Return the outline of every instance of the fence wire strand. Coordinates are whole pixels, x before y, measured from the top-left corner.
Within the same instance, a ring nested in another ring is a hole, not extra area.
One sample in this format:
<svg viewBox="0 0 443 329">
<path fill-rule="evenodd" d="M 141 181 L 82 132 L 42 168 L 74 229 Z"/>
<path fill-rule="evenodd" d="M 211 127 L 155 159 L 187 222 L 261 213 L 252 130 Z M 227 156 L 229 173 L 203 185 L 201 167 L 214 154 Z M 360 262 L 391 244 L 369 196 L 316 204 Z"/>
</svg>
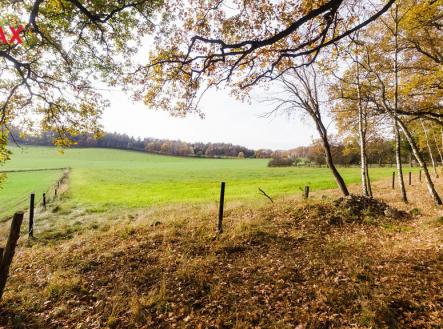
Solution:
<svg viewBox="0 0 443 329">
<path fill-rule="evenodd" d="M 26 203 L 26 201 L 29 201 L 30 197 L 28 194 L 18 201 L 14 200 L 8 201 L 11 202 L 16 202 L 12 205 L 9 205 L 7 201 L 6 205 L 3 205 L 0 210 L 0 214 L 5 212 L 5 216 L 0 217 L 0 223 L 6 222 L 12 219 L 12 215 L 17 211 L 23 211 L 28 209 L 30 207 Z M 45 192 L 47 196 L 47 200 L 53 199 L 48 195 L 57 189 L 59 183 L 63 182 L 68 176 L 70 168 L 53 168 L 55 169 L 35 170 L 11 171 L 12 172 L 38 171 L 55 170 L 63 170 L 62 175 L 57 179 L 55 183 L 49 186 Z M 35 204 L 38 205 L 42 203 L 43 197 L 42 195 L 35 195 Z M 15 209 L 10 212 L 9 213 L 8 209 Z"/>
</svg>

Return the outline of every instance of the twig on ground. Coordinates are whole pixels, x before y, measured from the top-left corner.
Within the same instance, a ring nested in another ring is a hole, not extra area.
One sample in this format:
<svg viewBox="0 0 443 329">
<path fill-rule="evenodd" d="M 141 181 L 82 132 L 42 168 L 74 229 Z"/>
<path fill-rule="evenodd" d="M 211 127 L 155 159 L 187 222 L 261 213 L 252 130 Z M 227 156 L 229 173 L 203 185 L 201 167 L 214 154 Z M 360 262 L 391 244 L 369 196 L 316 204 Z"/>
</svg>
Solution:
<svg viewBox="0 0 443 329">
<path fill-rule="evenodd" d="M 258 189 L 263 195 L 269 199 L 271 203 L 274 203 L 273 199 L 264 191 L 260 188 L 258 188 Z"/>
</svg>

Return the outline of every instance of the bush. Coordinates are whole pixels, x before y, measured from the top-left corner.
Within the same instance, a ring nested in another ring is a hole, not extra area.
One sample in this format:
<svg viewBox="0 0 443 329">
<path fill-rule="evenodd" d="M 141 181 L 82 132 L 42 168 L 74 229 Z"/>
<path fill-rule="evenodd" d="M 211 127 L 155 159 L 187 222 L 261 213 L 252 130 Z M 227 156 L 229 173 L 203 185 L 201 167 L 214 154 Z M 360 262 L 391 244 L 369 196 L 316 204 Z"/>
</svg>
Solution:
<svg viewBox="0 0 443 329">
<path fill-rule="evenodd" d="M 268 167 L 287 167 L 292 166 L 294 162 L 292 159 L 286 158 L 274 158 L 268 162 Z"/>
</svg>

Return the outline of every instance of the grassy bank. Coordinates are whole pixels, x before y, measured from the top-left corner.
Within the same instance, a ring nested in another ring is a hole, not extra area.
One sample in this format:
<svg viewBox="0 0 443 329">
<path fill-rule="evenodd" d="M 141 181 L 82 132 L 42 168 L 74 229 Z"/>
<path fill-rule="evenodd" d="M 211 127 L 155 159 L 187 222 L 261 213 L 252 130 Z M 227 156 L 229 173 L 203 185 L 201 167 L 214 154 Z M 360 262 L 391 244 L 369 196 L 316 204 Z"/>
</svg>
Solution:
<svg viewBox="0 0 443 329">
<path fill-rule="evenodd" d="M 35 240 L 21 242 L 4 299 L 1 304 L 0 324 L 9 327 L 46 328 L 173 328 L 318 328 L 341 327 L 372 328 L 437 328 L 443 324 L 442 284 L 443 256 L 441 249 L 443 222 L 438 217 L 418 215 L 395 219 L 363 211 L 358 218 L 346 208 L 334 206 L 330 200 L 318 201 L 288 201 L 257 207 L 236 206 L 227 210 L 225 221 L 225 231 L 221 237 L 214 237 L 215 216 L 211 209 L 192 206 L 160 212 L 143 212 L 105 219 L 92 225 L 74 224 L 69 236 L 45 235 L 40 232 Z"/>
</svg>

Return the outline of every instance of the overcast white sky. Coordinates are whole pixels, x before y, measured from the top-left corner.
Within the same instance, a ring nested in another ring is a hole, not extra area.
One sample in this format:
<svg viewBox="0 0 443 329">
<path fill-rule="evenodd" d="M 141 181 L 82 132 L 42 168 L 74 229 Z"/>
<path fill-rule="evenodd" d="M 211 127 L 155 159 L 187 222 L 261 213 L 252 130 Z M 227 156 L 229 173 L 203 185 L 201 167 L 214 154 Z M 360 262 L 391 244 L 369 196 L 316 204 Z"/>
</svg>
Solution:
<svg viewBox="0 0 443 329">
<path fill-rule="evenodd" d="M 136 137 L 150 137 L 166 139 L 177 139 L 189 142 L 226 142 L 245 146 L 256 149 L 260 148 L 287 149 L 302 145 L 307 145 L 318 135 L 309 120 L 302 120 L 298 118 L 288 118 L 285 114 L 267 119 L 259 116 L 271 110 L 270 105 L 256 101 L 251 105 L 237 101 L 223 91 L 211 91 L 204 96 L 202 107 L 206 116 L 205 120 L 193 115 L 183 118 L 175 118 L 166 113 L 148 109 L 143 103 L 133 103 L 129 96 L 121 92 L 111 92 L 107 95 L 111 102 L 110 108 L 105 111 L 102 122 L 106 131 L 124 133 Z"/>
<path fill-rule="evenodd" d="M 259 117 L 263 114 L 268 112 L 273 108 L 269 105 L 256 101 L 250 104 L 240 102 L 231 97 L 228 92 L 211 90 L 204 96 L 201 106 L 205 115 L 204 119 L 191 115 L 185 118 L 172 118 L 168 113 L 151 110 L 144 103 L 134 103 L 129 95 L 119 92 L 105 92 L 104 96 L 111 100 L 111 105 L 104 113 L 102 121 L 105 131 L 112 132 L 125 133 L 134 137 L 150 137 L 162 139 L 171 139 L 189 142 L 224 142 L 236 144 L 255 149 L 263 148 L 278 149 L 287 149 L 311 143 L 312 139 L 318 137 L 316 130 L 309 120 L 301 120 L 295 117 L 290 119 L 285 115 L 269 118 Z M 141 64 L 146 63 L 147 54 L 152 46 L 152 39 L 146 36 L 138 53 L 135 58 L 137 62 Z M 263 98 L 265 95 L 255 94 L 256 99 Z"/>
</svg>

